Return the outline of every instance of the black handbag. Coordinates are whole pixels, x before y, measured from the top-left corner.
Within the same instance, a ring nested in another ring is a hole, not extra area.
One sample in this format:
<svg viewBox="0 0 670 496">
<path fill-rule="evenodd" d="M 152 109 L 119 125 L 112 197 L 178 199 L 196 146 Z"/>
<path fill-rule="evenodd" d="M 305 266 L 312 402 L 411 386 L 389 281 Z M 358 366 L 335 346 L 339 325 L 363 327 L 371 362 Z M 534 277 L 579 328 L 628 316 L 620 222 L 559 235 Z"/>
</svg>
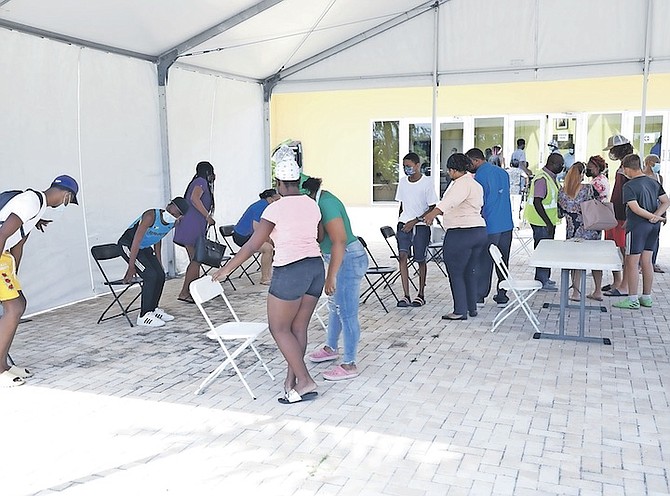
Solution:
<svg viewBox="0 0 670 496">
<path fill-rule="evenodd" d="M 214 229 L 215 236 L 214 240 L 208 238 L 209 229 L 203 236 L 197 238 L 195 245 L 195 250 L 194 261 L 206 265 L 213 267 L 220 267 L 224 256 L 225 255 L 226 245 L 218 242 L 218 237 L 216 233 L 216 229 Z"/>
</svg>

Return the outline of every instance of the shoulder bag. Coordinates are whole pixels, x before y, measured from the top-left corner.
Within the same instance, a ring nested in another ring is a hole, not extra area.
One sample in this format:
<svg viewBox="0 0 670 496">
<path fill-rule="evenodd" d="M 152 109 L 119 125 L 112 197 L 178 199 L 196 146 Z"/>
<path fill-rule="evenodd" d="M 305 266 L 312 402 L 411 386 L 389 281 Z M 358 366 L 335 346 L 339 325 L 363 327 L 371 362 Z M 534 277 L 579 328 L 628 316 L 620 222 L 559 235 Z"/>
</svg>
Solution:
<svg viewBox="0 0 670 496">
<path fill-rule="evenodd" d="M 209 226 L 214 229 L 215 239 L 211 239 L 207 236 L 210 230 L 209 227 L 205 234 L 197 239 L 195 245 L 195 252 L 194 261 L 206 265 L 213 267 L 220 267 L 225 254 L 226 246 L 218 241 L 218 237 L 214 226 Z"/>
<path fill-rule="evenodd" d="M 580 205 L 582 216 L 584 230 L 601 231 L 611 229 L 617 226 L 618 223 L 615 217 L 614 210 L 612 203 L 607 202 L 603 202 L 598 199 L 594 198 L 594 189 L 592 186 L 590 192 L 591 199 L 583 202 Z"/>
</svg>

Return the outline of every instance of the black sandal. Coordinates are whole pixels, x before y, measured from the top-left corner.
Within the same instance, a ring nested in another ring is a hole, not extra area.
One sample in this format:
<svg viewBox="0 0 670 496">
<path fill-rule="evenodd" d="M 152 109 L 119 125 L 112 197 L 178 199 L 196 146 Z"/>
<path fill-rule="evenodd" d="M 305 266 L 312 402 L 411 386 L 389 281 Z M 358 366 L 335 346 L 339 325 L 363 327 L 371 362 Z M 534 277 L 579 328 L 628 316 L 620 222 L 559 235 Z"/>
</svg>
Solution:
<svg viewBox="0 0 670 496">
<path fill-rule="evenodd" d="M 411 306 L 411 302 L 409 296 L 405 295 L 407 296 L 405 296 L 397 302 L 397 307 L 401 307 L 402 308 Z"/>
<path fill-rule="evenodd" d="M 411 304 L 412 307 L 420 307 L 426 304 L 425 300 L 424 300 L 423 296 L 417 295 L 419 296 L 415 297 Z"/>
</svg>

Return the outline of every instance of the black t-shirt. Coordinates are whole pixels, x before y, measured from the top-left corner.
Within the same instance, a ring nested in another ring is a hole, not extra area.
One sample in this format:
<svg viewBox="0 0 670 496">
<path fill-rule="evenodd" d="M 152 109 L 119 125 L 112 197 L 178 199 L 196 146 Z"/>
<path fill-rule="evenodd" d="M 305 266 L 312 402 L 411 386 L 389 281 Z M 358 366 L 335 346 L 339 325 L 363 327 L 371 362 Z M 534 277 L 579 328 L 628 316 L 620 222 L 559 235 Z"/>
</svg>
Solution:
<svg viewBox="0 0 670 496">
<path fill-rule="evenodd" d="M 659 197 L 666 193 L 660 183 L 653 178 L 643 175 L 629 180 L 623 186 L 622 198 L 625 205 L 630 201 L 636 200 L 639 206 L 645 210 L 653 213 L 658 208 L 659 202 Z M 626 230 L 630 231 L 636 226 L 649 221 L 632 212 L 628 206 L 626 206 Z"/>
</svg>

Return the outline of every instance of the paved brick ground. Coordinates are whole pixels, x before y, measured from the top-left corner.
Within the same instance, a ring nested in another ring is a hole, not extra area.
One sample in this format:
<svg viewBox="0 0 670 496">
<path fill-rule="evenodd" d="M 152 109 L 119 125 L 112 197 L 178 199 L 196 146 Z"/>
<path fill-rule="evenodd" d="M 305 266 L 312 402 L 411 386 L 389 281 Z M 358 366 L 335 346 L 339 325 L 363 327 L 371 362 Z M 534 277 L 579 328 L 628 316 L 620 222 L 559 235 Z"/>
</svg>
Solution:
<svg viewBox="0 0 670 496">
<path fill-rule="evenodd" d="M 464 322 L 443 322 L 439 316 L 451 310 L 448 282 L 435 267 L 429 269 L 428 305 L 419 309 L 393 309 L 387 314 L 372 300 L 361 306 L 360 378 L 346 383 L 328 383 L 319 378 L 319 399 L 301 405 L 284 406 L 275 401 L 282 389 L 283 361 L 269 333 L 262 337 L 259 348 L 278 377 L 273 383 L 259 367 L 248 378 L 259 399 L 252 400 L 232 373 L 226 372 L 201 395 L 193 395 L 198 384 L 223 358 L 217 346 L 203 335 L 204 322 L 194 306 L 175 301 L 181 280 L 168 281 L 162 305 L 178 319 L 161 329 L 129 328 L 121 318 L 96 326 L 97 317 L 108 300 L 104 297 L 40 315 L 21 326 L 11 352 L 16 360 L 36 371 L 26 386 L 0 392 L 1 417 L 0 496 L 36 494 L 91 495 L 218 495 L 233 492 L 254 495 L 578 495 L 618 495 L 669 494 L 670 457 L 670 327 L 668 323 L 668 275 L 657 276 L 654 309 L 588 314 L 589 334 L 612 338 L 613 346 L 531 339 L 532 329 L 519 314 L 493 335 L 488 328 L 497 309 L 488 302 L 477 317 Z M 265 288 L 240 280 L 237 291 L 228 294 L 243 319 L 265 319 Z M 541 309 L 542 303 L 558 296 L 539 293 L 532 305 L 547 330 L 557 328 L 557 312 Z M 324 341 L 324 331 L 314 319 L 310 334 L 310 350 Z M 513 271 L 530 276 L 524 257 L 517 255 Z M 373 247 L 381 260 L 387 254 L 381 238 Z M 310 365 L 316 378 L 328 365 Z M 570 326 L 576 327 L 576 314 L 571 314 Z M 246 357 L 239 362 L 244 366 L 252 362 Z"/>
</svg>

